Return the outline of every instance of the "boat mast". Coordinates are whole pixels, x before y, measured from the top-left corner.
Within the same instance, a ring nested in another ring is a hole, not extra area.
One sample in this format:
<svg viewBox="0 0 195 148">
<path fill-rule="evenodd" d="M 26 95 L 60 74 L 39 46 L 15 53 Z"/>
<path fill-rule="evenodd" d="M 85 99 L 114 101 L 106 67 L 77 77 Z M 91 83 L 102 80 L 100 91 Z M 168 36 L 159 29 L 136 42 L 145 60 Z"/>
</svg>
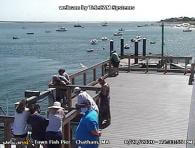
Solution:
<svg viewBox="0 0 195 148">
<path fill-rule="evenodd" d="M 163 21 L 161 27 L 162 25 L 162 40 L 161 51 L 161 55 L 163 59 L 164 55 L 164 23 Z"/>
</svg>

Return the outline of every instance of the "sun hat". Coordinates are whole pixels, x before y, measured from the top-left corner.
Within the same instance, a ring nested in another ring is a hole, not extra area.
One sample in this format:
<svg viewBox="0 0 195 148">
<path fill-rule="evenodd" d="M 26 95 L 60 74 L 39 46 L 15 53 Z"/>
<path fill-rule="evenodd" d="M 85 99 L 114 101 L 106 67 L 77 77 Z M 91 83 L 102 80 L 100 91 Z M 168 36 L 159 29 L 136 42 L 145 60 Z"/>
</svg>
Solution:
<svg viewBox="0 0 195 148">
<path fill-rule="evenodd" d="M 55 101 L 57 102 L 54 102 L 53 106 L 47 107 L 50 109 L 51 108 L 58 109 L 62 109 L 61 104 L 62 103 Z"/>
<path fill-rule="evenodd" d="M 76 94 L 80 92 L 81 90 L 81 88 L 79 87 L 75 87 L 74 90 L 74 94 Z"/>
</svg>

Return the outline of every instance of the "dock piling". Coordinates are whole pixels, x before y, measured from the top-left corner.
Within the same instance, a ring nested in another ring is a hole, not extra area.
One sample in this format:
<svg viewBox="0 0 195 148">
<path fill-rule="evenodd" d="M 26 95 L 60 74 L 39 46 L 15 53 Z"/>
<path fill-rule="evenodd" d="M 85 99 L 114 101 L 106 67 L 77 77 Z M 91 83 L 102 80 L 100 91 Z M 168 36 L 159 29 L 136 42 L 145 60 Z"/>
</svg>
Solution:
<svg viewBox="0 0 195 148">
<path fill-rule="evenodd" d="M 146 56 L 146 38 L 143 38 L 143 56 Z"/>
<path fill-rule="evenodd" d="M 121 57 L 124 56 L 124 38 L 121 38 Z"/>
<path fill-rule="evenodd" d="M 135 59 L 134 63 L 137 64 L 138 64 L 138 57 L 137 59 L 138 53 L 138 41 L 135 41 Z"/>
<path fill-rule="evenodd" d="M 112 40 L 110 40 L 110 57 L 111 55 L 111 54 L 114 49 L 114 41 Z"/>
</svg>

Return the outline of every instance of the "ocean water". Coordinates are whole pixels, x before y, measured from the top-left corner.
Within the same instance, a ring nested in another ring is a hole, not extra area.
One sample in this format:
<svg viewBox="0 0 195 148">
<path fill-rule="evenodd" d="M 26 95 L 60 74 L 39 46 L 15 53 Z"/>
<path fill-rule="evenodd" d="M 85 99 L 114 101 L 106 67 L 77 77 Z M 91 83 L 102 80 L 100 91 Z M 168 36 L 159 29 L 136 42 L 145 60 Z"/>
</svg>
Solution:
<svg viewBox="0 0 195 148">
<path fill-rule="evenodd" d="M 130 49 L 125 50 L 125 53 L 134 53 L 134 46 L 129 40 L 138 35 L 147 38 L 147 53 L 160 53 L 161 49 L 161 28 L 158 23 L 150 22 L 115 23 L 111 23 L 106 27 L 102 27 L 100 23 L 80 23 L 85 28 L 75 28 L 73 23 L 15 23 L 0 23 L 0 99 L 1 107 L 11 115 L 13 114 L 14 103 L 24 97 L 24 90 L 46 90 L 48 82 L 53 74 L 56 74 L 59 68 L 65 68 L 68 73 L 73 73 L 81 69 L 80 63 L 86 66 L 90 66 L 109 58 L 109 42 L 110 39 L 114 40 L 114 48 L 119 54 L 120 42 L 120 37 L 113 36 L 113 33 L 117 32 L 121 27 L 125 29 L 123 37 L 125 41 L 125 44 L 130 44 Z M 165 27 L 165 54 L 179 56 L 195 56 L 195 46 L 194 42 L 195 36 L 195 29 L 191 32 L 185 33 L 180 28 L 176 28 L 170 25 Z M 65 32 L 56 32 L 55 30 L 61 27 L 65 27 L 69 30 Z M 92 39 L 98 39 L 98 45 L 92 45 L 88 42 Z M 151 26 L 141 27 L 136 26 L 144 24 L 155 24 Z M 108 37 L 108 41 L 101 41 L 101 37 L 105 36 Z M 142 47 L 142 43 L 139 43 L 139 51 L 141 54 Z M 26 32 L 34 32 L 34 35 L 27 35 Z M 87 49 L 94 49 L 94 52 L 86 52 Z M 155 41 L 157 44 L 150 44 L 149 41 Z M 19 37 L 19 39 L 13 40 L 13 36 Z M 46 33 L 45 31 L 51 31 L 50 33 Z"/>
</svg>

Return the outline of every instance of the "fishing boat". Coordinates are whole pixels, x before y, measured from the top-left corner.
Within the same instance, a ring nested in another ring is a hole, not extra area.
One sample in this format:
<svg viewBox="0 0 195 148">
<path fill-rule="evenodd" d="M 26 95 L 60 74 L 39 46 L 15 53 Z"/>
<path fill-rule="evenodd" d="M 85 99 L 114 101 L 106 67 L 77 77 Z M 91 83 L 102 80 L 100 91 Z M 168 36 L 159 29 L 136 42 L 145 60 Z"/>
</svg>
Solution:
<svg viewBox="0 0 195 148">
<path fill-rule="evenodd" d="M 92 45 L 96 45 L 98 41 L 97 39 L 93 39 L 91 40 L 90 41 L 91 46 Z"/>
<path fill-rule="evenodd" d="M 130 49 L 130 46 L 127 44 L 125 44 L 124 47 L 124 49 Z"/>
<path fill-rule="evenodd" d="M 32 32 L 27 32 L 26 34 L 31 35 L 35 34 Z"/>
<path fill-rule="evenodd" d="M 156 42 L 154 41 L 150 41 L 150 44 L 156 44 Z"/>
<path fill-rule="evenodd" d="M 107 41 L 109 39 L 106 37 L 102 37 L 102 39 L 101 37 L 102 41 Z"/>
<path fill-rule="evenodd" d="M 122 36 L 124 34 L 121 32 L 117 32 L 112 35 L 116 36 Z"/>
<path fill-rule="evenodd" d="M 52 31 L 46 30 L 45 33 L 50 33 Z"/>
<path fill-rule="evenodd" d="M 192 28 L 191 30 L 189 26 L 188 28 L 184 29 L 183 28 L 183 32 L 192 32 Z"/>
<path fill-rule="evenodd" d="M 101 25 L 104 27 L 109 25 L 107 24 L 109 23 L 105 22 Z"/>
<path fill-rule="evenodd" d="M 119 29 L 117 30 L 119 31 L 126 31 L 122 28 L 121 28 Z"/>
<path fill-rule="evenodd" d="M 61 27 L 55 31 L 62 32 L 64 32 L 68 30 L 64 27 Z"/>
<path fill-rule="evenodd" d="M 19 39 L 19 37 L 14 36 L 13 39 Z"/>
<path fill-rule="evenodd" d="M 74 27 L 79 27 L 83 28 L 84 27 L 79 24 L 75 24 Z"/>
<path fill-rule="evenodd" d="M 93 52 L 95 50 L 93 49 L 87 49 L 87 52 Z"/>
</svg>

